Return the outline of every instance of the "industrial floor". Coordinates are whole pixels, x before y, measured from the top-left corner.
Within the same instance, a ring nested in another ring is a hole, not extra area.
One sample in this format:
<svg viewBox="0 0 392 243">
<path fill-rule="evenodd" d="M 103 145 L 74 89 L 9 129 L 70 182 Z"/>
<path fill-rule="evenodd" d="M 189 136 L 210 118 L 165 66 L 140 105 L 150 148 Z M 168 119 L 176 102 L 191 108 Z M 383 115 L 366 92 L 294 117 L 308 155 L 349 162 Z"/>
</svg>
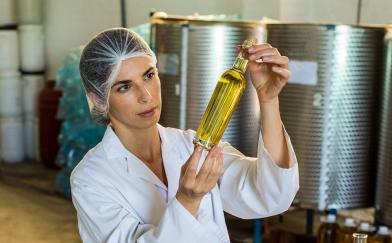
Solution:
<svg viewBox="0 0 392 243">
<path fill-rule="evenodd" d="M 34 162 L 30 162 L 16 165 L 0 164 L 0 242 L 15 243 L 52 243 L 56 242 L 67 243 L 77 243 L 81 242 L 77 228 L 76 214 L 71 201 L 55 193 L 54 189 L 54 179 L 57 171 L 44 168 L 40 163 Z"/>
<path fill-rule="evenodd" d="M 47 169 L 40 163 L 36 162 L 25 162 L 20 164 L 8 164 L 0 163 L 0 243 L 6 242 L 9 243 L 51 243 L 55 242 L 68 243 L 77 243 L 81 242 L 78 232 L 77 226 L 76 213 L 71 201 L 56 193 L 54 189 L 54 185 L 55 177 L 58 171 Z M 263 221 L 264 235 L 263 243 L 274 242 L 308 242 L 312 243 L 316 241 L 315 237 L 319 223 L 320 212 L 315 212 L 313 232 L 312 236 L 306 235 L 306 240 L 288 240 L 291 236 L 282 241 L 282 235 L 289 231 L 305 236 L 306 226 L 305 220 L 307 212 L 303 209 L 295 209 L 293 208 L 282 217 L 276 216 Z M 229 215 L 226 215 L 226 221 L 231 238 L 232 243 L 248 243 L 253 242 L 253 232 L 254 220 L 240 220 Z M 359 220 L 372 222 L 373 209 L 360 210 L 340 211 L 340 216 L 351 216 Z M 344 218 L 340 217 L 341 224 Z"/>
</svg>

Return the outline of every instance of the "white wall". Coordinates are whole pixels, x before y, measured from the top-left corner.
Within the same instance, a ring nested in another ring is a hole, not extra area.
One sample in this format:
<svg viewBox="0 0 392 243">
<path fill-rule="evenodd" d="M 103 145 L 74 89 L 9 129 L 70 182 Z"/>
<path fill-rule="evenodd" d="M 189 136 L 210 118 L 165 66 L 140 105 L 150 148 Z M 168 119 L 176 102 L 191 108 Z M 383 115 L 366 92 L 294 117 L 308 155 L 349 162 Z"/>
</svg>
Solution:
<svg viewBox="0 0 392 243">
<path fill-rule="evenodd" d="M 392 0 L 362 0 L 361 22 L 361 23 L 374 24 L 392 23 Z"/>
<path fill-rule="evenodd" d="M 126 0 L 127 16 L 127 22 L 128 26 L 132 26 L 144 23 L 149 21 L 149 14 L 152 8 L 158 11 L 163 11 L 171 14 L 182 15 L 188 15 L 192 14 L 196 12 L 203 15 L 208 14 L 242 14 L 242 0 L 191 0 L 193 1 L 185 0 L 167 0 L 163 1 L 149 0 Z"/>
<path fill-rule="evenodd" d="M 280 15 L 280 5 L 281 5 L 280 1 L 276 0 L 243 0 L 242 13 L 243 17 L 246 19 L 262 19 L 263 17 L 267 17 L 275 19 L 279 19 Z"/>
<path fill-rule="evenodd" d="M 149 12 L 153 9 L 171 14 L 187 15 L 196 12 L 200 14 L 242 14 L 245 19 L 260 19 L 264 16 L 288 21 L 305 22 L 322 22 L 352 24 L 356 24 L 358 0 L 213 0 L 195 0 L 191 1 L 175 0 L 156 1 L 152 0 L 127 0 L 127 17 L 128 26 L 134 26 L 149 21 Z M 121 26 L 120 0 L 46 0 L 45 9 L 46 46 L 48 66 L 48 78 L 53 79 L 62 60 L 70 48 L 86 43 L 93 35 L 107 28 Z M 362 0 L 361 23 L 366 24 L 377 24 L 392 23 L 392 0 Z"/>
<path fill-rule="evenodd" d="M 281 0 L 280 17 L 281 20 L 291 21 L 298 22 L 308 22 L 337 23 L 352 24 L 356 23 L 357 10 L 358 0 L 347 0 L 341 1 L 337 0 L 333 1 L 329 0 Z"/>
<path fill-rule="evenodd" d="M 45 9 L 46 50 L 47 62 L 47 79 L 54 79 L 58 68 L 69 49 L 75 47 L 79 46 L 85 43 L 94 35 L 107 28 L 120 26 L 121 19 L 120 14 L 120 6 L 119 1 L 101 0 L 46 0 Z"/>
</svg>

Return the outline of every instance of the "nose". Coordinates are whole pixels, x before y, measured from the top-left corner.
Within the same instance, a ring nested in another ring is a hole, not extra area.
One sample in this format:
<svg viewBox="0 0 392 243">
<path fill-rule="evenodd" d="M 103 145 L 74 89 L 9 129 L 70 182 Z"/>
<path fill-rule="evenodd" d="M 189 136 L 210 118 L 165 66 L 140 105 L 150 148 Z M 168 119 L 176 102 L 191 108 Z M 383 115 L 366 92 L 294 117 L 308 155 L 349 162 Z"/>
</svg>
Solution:
<svg viewBox="0 0 392 243">
<path fill-rule="evenodd" d="M 140 93 L 139 100 L 138 98 L 139 103 L 143 103 L 143 104 L 147 103 L 151 100 L 152 96 L 151 94 L 145 86 L 143 85 L 140 89 Z"/>
</svg>

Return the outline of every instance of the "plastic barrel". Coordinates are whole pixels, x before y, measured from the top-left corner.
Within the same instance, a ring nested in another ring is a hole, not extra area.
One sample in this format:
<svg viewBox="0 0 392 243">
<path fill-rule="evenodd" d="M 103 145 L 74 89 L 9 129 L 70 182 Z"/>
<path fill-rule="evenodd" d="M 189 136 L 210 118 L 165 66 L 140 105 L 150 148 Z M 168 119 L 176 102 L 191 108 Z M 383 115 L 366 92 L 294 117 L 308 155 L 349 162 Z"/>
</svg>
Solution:
<svg viewBox="0 0 392 243">
<path fill-rule="evenodd" d="M 18 40 L 18 32 L 15 30 L 0 30 L 0 72 L 2 72 L 12 70 L 18 70 L 19 66 Z"/>
<path fill-rule="evenodd" d="M 0 3 L 0 27 L 15 25 L 16 25 L 16 4 L 15 6 L 16 1 L 14 0 L 1 0 Z"/>
<path fill-rule="evenodd" d="M 18 0 L 17 6 L 18 12 L 18 23 L 22 25 L 31 24 L 42 24 L 42 9 L 43 5 L 42 4 L 43 0 Z"/>
<path fill-rule="evenodd" d="M 23 131 L 23 121 L 21 117 L 16 117 L 14 118 L 4 118 L 0 119 L 0 139 L 2 160 L 7 163 L 15 163 L 23 161 L 24 157 L 24 147 L 23 138 L 24 140 Z"/>
<path fill-rule="evenodd" d="M 19 27 L 20 39 L 20 47 L 21 69 L 22 71 L 31 72 L 39 72 L 45 70 L 45 59 L 44 44 L 44 40 L 43 25 L 23 25 Z"/>
<path fill-rule="evenodd" d="M 29 115 L 25 115 L 24 118 L 24 145 L 25 157 L 28 159 L 38 160 L 38 117 Z"/>
<path fill-rule="evenodd" d="M 8 72 L 4 72 L 0 73 L 0 117 L 17 117 L 22 115 L 22 88 L 19 72 L 13 71 Z"/>
<path fill-rule="evenodd" d="M 23 92 L 23 108 L 25 115 L 32 116 L 38 116 L 38 100 L 40 91 L 43 89 L 44 83 L 44 76 L 42 75 L 37 75 L 25 74 L 22 76 Z"/>
</svg>

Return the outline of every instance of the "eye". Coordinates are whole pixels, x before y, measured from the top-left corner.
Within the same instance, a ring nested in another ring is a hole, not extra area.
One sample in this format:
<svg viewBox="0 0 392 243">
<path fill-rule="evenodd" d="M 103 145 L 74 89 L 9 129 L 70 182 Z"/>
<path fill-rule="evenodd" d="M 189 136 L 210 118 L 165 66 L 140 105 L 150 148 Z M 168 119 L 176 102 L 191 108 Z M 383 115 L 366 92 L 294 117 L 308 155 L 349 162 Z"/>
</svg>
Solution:
<svg viewBox="0 0 392 243">
<path fill-rule="evenodd" d="M 149 73 L 145 76 L 145 80 L 151 80 L 156 74 L 154 71 Z"/>
<path fill-rule="evenodd" d="M 123 84 L 125 85 L 121 85 L 118 89 L 117 91 L 120 92 L 124 93 L 125 92 L 129 90 L 132 86 L 131 84 Z"/>
</svg>

